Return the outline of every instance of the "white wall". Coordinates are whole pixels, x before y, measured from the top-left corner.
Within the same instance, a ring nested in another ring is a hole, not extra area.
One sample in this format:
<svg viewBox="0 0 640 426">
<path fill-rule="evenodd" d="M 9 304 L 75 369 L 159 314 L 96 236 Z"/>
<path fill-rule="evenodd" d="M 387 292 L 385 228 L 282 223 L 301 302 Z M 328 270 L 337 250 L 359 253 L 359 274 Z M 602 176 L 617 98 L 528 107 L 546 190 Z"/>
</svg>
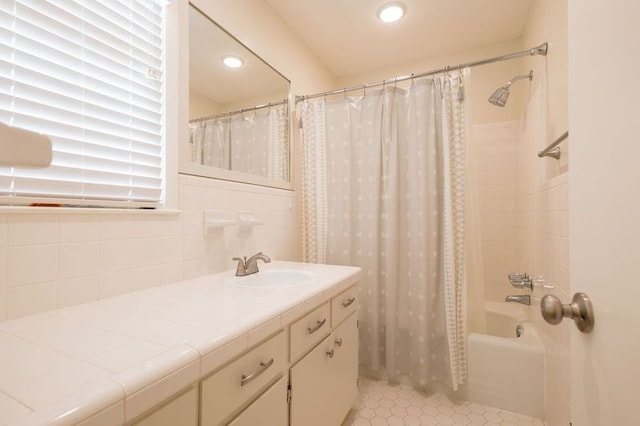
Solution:
<svg viewBox="0 0 640 426">
<path fill-rule="evenodd" d="M 571 326 L 572 421 L 575 426 L 638 424 L 638 384 L 640 380 L 640 369 L 638 365 L 640 320 L 638 275 L 640 230 L 640 203 L 637 196 L 640 173 L 638 162 L 640 155 L 638 105 L 640 89 L 634 80 L 640 60 L 639 29 L 640 2 L 631 1 L 569 0 L 569 121 L 572 140 L 569 169 L 570 181 L 570 222 L 571 292 L 585 291 L 592 299 L 595 315 L 595 325 L 592 333 L 584 335 Z"/>
<path fill-rule="evenodd" d="M 220 105 L 213 102 L 208 98 L 195 92 L 189 91 L 189 120 L 215 114 L 226 110 Z"/>
<path fill-rule="evenodd" d="M 232 268 L 231 256 L 250 255 L 261 250 L 275 259 L 298 260 L 298 231 L 295 192 L 183 175 L 172 174 L 171 178 L 177 181 L 180 213 L 163 215 L 147 212 L 106 214 L 101 212 L 81 213 L 36 210 L 32 213 L 0 211 L 0 321 L 25 315 L 97 299 Z M 197 4 L 214 19 L 290 79 L 293 85 L 306 93 L 324 90 L 334 82 L 326 69 L 293 35 L 290 30 L 265 3 L 248 0 L 221 0 L 214 3 L 201 0 Z M 223 210 L 231 215 L 240 210 L 253 210 L 257 218 L 266 222 L 248 234 L 237 235 L 230 227 L 221 236 L 204 238 L 202 232 L 202 212 L 206 209 Z M 169 99 L 170 110 L 180 109 L 186 126 L 188 104 L 187 91 L 183 90 L 179 99 Z M 181 141 L 186 144 L 187 129 L 179 129 Z"/>
</svg>

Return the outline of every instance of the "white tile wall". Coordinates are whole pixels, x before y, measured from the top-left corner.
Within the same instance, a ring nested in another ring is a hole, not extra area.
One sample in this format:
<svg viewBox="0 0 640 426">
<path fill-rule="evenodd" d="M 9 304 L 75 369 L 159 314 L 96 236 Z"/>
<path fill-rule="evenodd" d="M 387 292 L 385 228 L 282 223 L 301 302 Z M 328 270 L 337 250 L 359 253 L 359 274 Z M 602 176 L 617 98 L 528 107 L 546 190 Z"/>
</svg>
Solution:
<svg viewBox="0 0 640 426">
<path fill-rule="evenodd" d="M 108 297 L 232 268 L 231 257 L 249 255 L 262 251 L 277 260 L 298 260 L 296 201 L 294 192 L 184 175 L 180 175 L 180 214 L 160 214 L 152 212 L 120 213 L 64 213 L 36 211 L 32 213 L 0 212 L 0 321 Z M 205 209 L 222 210 L 234 218 L 237 211 L 250 210 L 265 224 L 240 234 L 233 226 L 218 235 L 204 238 L 203 233 L 203 213 Z"/>
<path fill-rule="evenodd" d="M 521 146 L 520 121 L 504 122 L 474 125 L 471 134 L 470 160 L 475 164 L 475 176 L 471 176 L 471 191 L 477 191 L 480 217 L 480 237 L 482 252 L 484 275 L 484 298 L 489 301 L 504 301 L 505 296 L 512 293 L 511 287 L 507 284 L 506 277 L 507 273 L 521 270 L 521 231 L 523 210 L 519 198 L 519 180 L 518 150 Z"/>
<path fill-rule="evenodd" d="M 554 288 L 535 287 L 532 294 L 537 300 L 547 293 L 556 294 L 565 304 L 571 300 L 569 284 L 569 241 L 568 237 L 569 227 L 567 219 L 568 214 L 568 176 L 566 173 L 536 185 L 536 219 L 532 225 L 535 236 L 535 253 L 531 263 L 532 270 L 544 277 L 545 282 Z M 570 420 L 570 384 L 569 333 L 572 321 L 563 321 L 559 325 L 551 326 L 544 321 L 539 313 L 539 303 L 534 303 L 530 309 L 530 318 L 545 346 L 547 423 L 551 425 L 567 425 Z"/>
</svg>

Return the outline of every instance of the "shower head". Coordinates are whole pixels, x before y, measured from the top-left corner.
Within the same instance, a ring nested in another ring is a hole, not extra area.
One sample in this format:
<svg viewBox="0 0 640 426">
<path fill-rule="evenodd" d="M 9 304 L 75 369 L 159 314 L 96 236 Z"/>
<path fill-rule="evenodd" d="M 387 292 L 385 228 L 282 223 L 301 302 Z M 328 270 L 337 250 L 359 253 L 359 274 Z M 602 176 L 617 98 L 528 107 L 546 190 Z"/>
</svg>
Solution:
<svg viewBox="0 0 640 426">
<path fill-rule="evenodd" d="M 492 104 L 501 107 L 505 106 L 509 96 L 510 92 L 510 87 L 512 83 L 518 80 L 525 79 L 529 79 L 531 82 L 533 75 L 533 71 L 531 71 L 527 74 L 517 76 L 511 79 L 506 85 L 499 88 L 489 97 L 488 101 Z"/>
</svg>

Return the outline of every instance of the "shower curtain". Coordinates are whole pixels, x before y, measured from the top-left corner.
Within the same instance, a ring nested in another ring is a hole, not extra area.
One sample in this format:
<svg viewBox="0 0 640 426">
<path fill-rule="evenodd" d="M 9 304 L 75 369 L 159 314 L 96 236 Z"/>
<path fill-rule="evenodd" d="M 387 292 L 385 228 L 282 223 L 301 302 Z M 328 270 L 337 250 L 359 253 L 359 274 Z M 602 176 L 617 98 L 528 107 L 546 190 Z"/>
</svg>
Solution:
<svg viewBox="0 0 640 426">
<path fill-rule="evenodd" d="M 462 73 L 440 77 L 413 81 L 408 89 L 389 87 L 357 97 L 346 97 L 335 100 L 305 100 L 300 107 L 302 130 L 302 154 L 301 175 L 303 250 L 306 261 L 361 266 L 364 276 L 360 283 L 360 362 L 367 371 L 397 381 L 409 379 L 415 387 L 424 389 L 443 384 L 454 391 L 466 376 L 466 323 L 464 253 L 464 177 L 465 129 Z"/>
<path fill-rule="evenodd" d="M 266 112 L 258 111 L 228 115 L 190 124 L 191 131 L 190 140 L 192 162 L 287 181 L 289 180 L 289 159 L 287 125 L 289 108 L 285 105 L 277 105 L 269 108 Z"/>
</svg>

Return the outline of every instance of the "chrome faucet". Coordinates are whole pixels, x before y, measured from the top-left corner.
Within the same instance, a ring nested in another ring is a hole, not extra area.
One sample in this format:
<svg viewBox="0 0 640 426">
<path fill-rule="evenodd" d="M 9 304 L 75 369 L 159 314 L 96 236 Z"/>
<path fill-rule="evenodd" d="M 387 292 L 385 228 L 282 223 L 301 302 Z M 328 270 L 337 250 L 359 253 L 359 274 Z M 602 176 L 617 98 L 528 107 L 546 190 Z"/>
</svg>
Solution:
<svg viewBox="0 0 640 426">
<path fill-rule="evenodd" d="M 530 295 L 508 295 L 510 296 L 506 296 L 505 301 L 510 303 L 513 302 L 522 304 L 526 305 L 530 305 Z"/>
<path fill-rule="evenodd" d="M 265 261 L 263 262 L 268 263 L 272 260 L 268 256 L 264 255 L 261 251 L 247 259 L 246 255 L 244 258 L 239 258 L 235 257 L 231 259 L 238 262 L 235 276 L 244 276 L 252 274 L 259 272 L 257 261 L 260 260 Z"/>
</svg>

